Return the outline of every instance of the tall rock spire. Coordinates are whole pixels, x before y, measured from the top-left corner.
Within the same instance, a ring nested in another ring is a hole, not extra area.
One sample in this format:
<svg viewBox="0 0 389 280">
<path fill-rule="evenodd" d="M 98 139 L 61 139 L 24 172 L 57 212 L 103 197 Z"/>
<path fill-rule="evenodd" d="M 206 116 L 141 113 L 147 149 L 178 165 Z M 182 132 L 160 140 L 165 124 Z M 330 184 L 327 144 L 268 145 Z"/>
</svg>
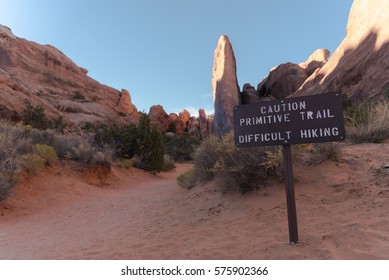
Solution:
<svg viewBox="0 0 389 280">
<path fill-rule="evenodd" d="M 236 64 L 235 58 L 232 46 L 228 37 L 223 34 L 219 39 L 214 55 L 214 59 L 212 83 L 214 106 L 214 122 L 213 131 L 219 135 L 230 131 L 233 127 L 233 108 L 240 104 L 240 92 L 237 79 Z"/>
</svg>

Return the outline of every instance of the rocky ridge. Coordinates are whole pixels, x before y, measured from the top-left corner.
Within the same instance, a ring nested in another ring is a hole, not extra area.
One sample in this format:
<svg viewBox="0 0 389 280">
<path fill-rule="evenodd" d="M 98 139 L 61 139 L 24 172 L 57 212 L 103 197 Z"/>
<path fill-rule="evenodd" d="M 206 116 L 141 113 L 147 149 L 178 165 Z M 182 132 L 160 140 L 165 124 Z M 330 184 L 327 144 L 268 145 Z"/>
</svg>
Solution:
<svg viewBox="0 0 389 280">
<path fill-rule="evenodd" d="M 43 108 L 48 118 L 52 120 L 62 117 L 65 123 L 70 127 L 81 126 L 86 123 L 99 124 L 118 123 L 116 124 L 138 123 L 139 114 L 137 108 L 132 104 L 130 94 L 127 90 L 117 90 L 99 83 L 87 75 L 87 70 L 78 66 L 55 47 L 48 45 L 42 45 L 14 36 L 9 28 L 0 25 L 0 117 L 14 121 L 20 121 L 24 107 L 24 101 L 28 100 L 33 106 L 39 106 Z"/>
<path fill-rule="evenodd" d="M 89 77 L 87 70 L 78 66 L 55 47 L 48 45 L 41 45 L 18 37 L 13 34 L 10 28 L 0 24 L 0 117 L 12 121 L 21 121 L 26 99 L 33 106 L 38 106 L 44 109 L 45 114 L 51 122 L 61 117 L 68 129 L 73 130 L 91 124 L 97 126 L 104 124 L 116 124 L 120 125 L 131 124 L 138 124 L 140 114 L 131 100 L 131 95 L 126 89 L 118 90 L 102 84 Z M 163 133 L 170 131 L 180 134 L 186 131 L 205 136 L 209 131 L 204 119 L 205 112 L 201 111 L 198 117 L 191 117 L 187 110 L 181 111 L 179 115 L 172 113 L 168 115 L 160 104 L 150 107 L 149 115 L 152 123 Z"/>
</svg>

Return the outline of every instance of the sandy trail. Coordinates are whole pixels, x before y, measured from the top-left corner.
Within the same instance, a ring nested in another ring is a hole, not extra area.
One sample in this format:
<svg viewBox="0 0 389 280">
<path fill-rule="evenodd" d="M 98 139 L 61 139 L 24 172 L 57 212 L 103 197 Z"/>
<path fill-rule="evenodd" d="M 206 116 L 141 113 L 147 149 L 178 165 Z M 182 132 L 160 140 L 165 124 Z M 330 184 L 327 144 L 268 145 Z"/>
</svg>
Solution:
<svg viewBox="0 0 389 280">
<path fill-rule="evenodd" d="M 115 168 L 108 179 L 109 186 L 99 187 L 95 186 L 93 179 L 71 169 L 57 166 L 18 186 L 13 197 L 0 204 L 0 259 L 389 259 L 389 173 L 381 166 L 389 161 L 389 143 L 344 146 L 341 163 L 324 162 L 316 166 L 295 167 L 295 180 L 297 211 L 299 230 L 299 244 L 289 245 L 284 185 L 273 181 L 259 191 L 247 195 L 233 194 L 222 195 L 212 183 L 189 191 L 180 188 L 175 181 L 176 176 L 191 166 L 187 164 L 180 164 L 175 172 L 154 176 L 135 169 L 128 170 Z"/>
</svg>

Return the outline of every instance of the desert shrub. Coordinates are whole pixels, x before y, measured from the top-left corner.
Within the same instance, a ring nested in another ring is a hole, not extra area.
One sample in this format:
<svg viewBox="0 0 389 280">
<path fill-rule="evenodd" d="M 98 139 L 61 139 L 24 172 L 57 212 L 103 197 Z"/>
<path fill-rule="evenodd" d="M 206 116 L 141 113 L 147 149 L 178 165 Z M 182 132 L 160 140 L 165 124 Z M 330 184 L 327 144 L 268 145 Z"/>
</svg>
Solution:
<svg viewBox="0 0 389 280">
<path fill-rule="evenodd" d="M 225 135 L 217 148 L 218 158 L 212 170 L 215 174 L 224 191 L 238 191 L 243 193 L 258 189 L 260 185 L 265 183 L 270 171 L 274 167 L 269 167 L 266 161 L 266 151 L 264 147 L 247 148 L 241 149 L 236 147 L 233 134 L 232 132 Z"/>
<path fill-rule="evenodd" d="M 64 130 L 66 127 L 67 126 L 62 116 L 58 116 L 54 121 L 53 126 L 55 130 L 61 133 L 64 133 Z"/>
<path fill-rule="evenodd" d="M 96 133 L 96 129 L 97 130 L 94 124 L 90 122 L 86 122 L 84 123 L 80 126 L 85 132 L 92 133 Z"/>
<path fill-rule="evenodd" d="M 133 125 L 129 125 L 121 127 L 114 125 L 110 126 L 105 126 L 99 129 L 96 133 L 94 139 L 95 144 L 102 148 L 108 145 L 113 148 L 115 152 L 115 156 L 118 158 L 132 158 L 135 154 L 137 150 L 138 145 L 137 138 L 137 128 Z"/>
<path fill-rule="evenodd" d="M 215 164 L 218 159 L 218 155 L 217 150 L 219 146 L 219 140 L 215 135 L 211 135 L 204 139 L 195 151 L 194 156 L 194 164 L 195 176 L 198 182 L 202 182 L 211 179 L 214 175 L 213 168 Z"/>
<path fill-rule="evenodd" d="M 210 136 L 204 140 L 196 150 L 194 158 L 194 169 L 181 178 L 179 184 L 182 185 L 192 187 L 197 184 L 210 179 L 215 178 L 217 182 L 225 192 L 231 191 L 248 192 L 258 188 L 262 184 L 264 184 L 269 176 L 275 176 L 278 178 L 282 178 L 282 154 L 278 148 L 259 147 L 253 148 L 237 148 L 235 144 L 233 132 L 230 132 L 219 139 L 215 136 Z"/>
<path fill-rule="evenodd" d="M 134 166 L 134 160 L 132 159 L 120 158 L 115 161 L 115 163 L 116 165 L 122 168 L 129 168 Z"/>
<path fill-rule="evenodd" d="M 23 170 L 24 170 L 35 175 L 41 171 L 44 170 L 46 162 L 46 160 L 38 155 L 36 154 L 31 153 L 22 157 L 21 163 Z"/>
<path fill-rule="evenodd" d="M 177 177 L 177 181 L 178 185 L 184 188 L 189 190 L 195 186 L 197 182 L 195 174 L 195 169 L 193 168 L 191 169 L 190 169 L 181 174 Z"/>
<path fill-rule="evenodd" d="M 32 151 L 32 146 L 25 131 L 22 127 L 18 126 L 13 126 L 5 121 L 0 121 L 0 200 L 5 199 L 11 192 L 14 185 L 18 182 L 19 176 L 18 174 L 20 169 L 20 160 L 23 155 Z"/>
<path fill-rule="evenodd" d="M 54 149 L 50 146 L 43 144 L 35 144 L 33 147 L 33 152 L 38 155 L 45 160 L 45 164 L 50 165 L 52 165 L 58 158 L 57 154 Z"/>
<path fill-rule="evenodd" d="M 84 141 L 77 146 L 72 147 L 71 152 L 72 160 L 78 161 L 86 165 L 92 165 L 96 154 L 98 151 L 97 149 L 85 141 Z"/>
<path fill-rule="evenodd" d="M 165 154 L 163 158 L 163 165 L 161 171 L 166 172 L 172 171 L 174 170 L 176 166 L 175 165 L 175 161 L 167 154 Z"/>
<path fill-rule="evenodd" d="M 112 160 L 111 156 L 112 151 L 107 150 L 99 151 L 97 148 L 86 141 L 84 141 L 78 145 L 72 148 L 71 155 L 72 160 L 75 160 L 82 163 L 87 169 L 97 174 L 97 175 L 101 182 L 110 173 L 111 169 L 111 164 Z"/>
<path fill-rule="evenodd" d="M 180 162 L 188 161 L 193 159 L 193 155 L 196 148 L 200 143 L 199 138 L 188 133 L 183 134 L 170 136 L 166 134 L 163 138 L 164 145 L 165 147 L 166 153 L 170 155 L 175 161 Z"/>
<path fill-rule="evenodd" d="M 22 118 L 23 123 L 26 124 L 30 125 L 35 128 L 42 129 L 46 129 L 50 127 L 51 125 L 50 121 L 47 118 L 44 112 L 44 111 L 43 107 L 39 106 L 33 106 L 30 102 L 29 100 L 25 99 L 24 103 L 25 107 L 23 111 Z"/>
<path fill-rule="evenodd" d="M 339 143 L 335 142 L 327 142 L 325 143 L 319 143 L 306 145 L 305 149 L 300 152 L 303 152 L 305 156 L 303 159 L 303 163 L 310 165 L 316 165 L 324 161 L 329 160 L 337 162 L 340 160 L 341 156 L 341 146 Z"/>
<path fill-rule="evenodd" d="M 19 181 L 19 177 L 17 172 L 13 171 L 8 171 L 2 170 L 2 167 L 0 167 L 1 168 L 0 175 L 0 201 L 8 197 L 11 192 L 14 185 Z"/>
<path fill-rule="evenodd" d="M 346 124 L 347 138 L 353 142 L 370 142 L 377 143 L 381 142 L 389 137 L 389 101 L 381 101 L 381 102 L 373 104 L 366 103 L 356 104 L 350 107 L 346 111 Z"/>
<path fill-rule="evenodd" d="M 51 143 L 50 144 L 51 147 L 53 147 L 57 154 L 60 159 L 65 159 L 67 160 L 72 159 L 77 160 L 73 158 L 74 151 L 73 150 L 74 147 L 77 147 L 83 143 L 86 145 L 88 144 L 79 136 L 75 135 L 66 135 L 56 134 L 53 138 Z"/>
<path fill-rule="evenodd" d="M 85 100 L 85 96 L 80 93 L 81 92 L 77 92 L 73 94 L 71 98 L 72 100 L 76 101 L 76 100 L 80 101 L 84 101 Z"/>
<path fill-rule="evenodd" d="M 138 147 L 136 153 L 138 160 L 134 162 L 135 166 L 142 169 L 153 172 L 154 173 L 158 173 L 162 170 L 165 152 L 161 134 L 157 128 L 151 127 L 149 118 L 145 113 L 140 117 L 137 133 L 138 134 L 137 143 Z"/>
<path fill-rule="evenodd" d="M 50 129 L 45 130 L 33 129 L 30 131 L 28 131 L 28 136 L 33 144 L 43 144 L 51 146 L 54 141 L 55 137 L 59 134 L 55 131 Z"/>
</svg>

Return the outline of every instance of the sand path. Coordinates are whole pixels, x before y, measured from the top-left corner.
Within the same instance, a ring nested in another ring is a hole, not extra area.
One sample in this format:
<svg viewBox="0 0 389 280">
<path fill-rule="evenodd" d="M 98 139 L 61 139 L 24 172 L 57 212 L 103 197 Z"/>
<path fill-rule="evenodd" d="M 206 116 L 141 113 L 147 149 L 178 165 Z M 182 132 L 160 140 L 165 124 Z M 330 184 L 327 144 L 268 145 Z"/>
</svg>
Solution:
<svg viewBox="0 0 389 280">
<path fill-rule="evenodd" d="M 355 146 L 345 146 L 341 162 L 324 162 L 316 166 L 295 167 L 296 195 L 300 242 L 296 245 L 289 245 L 284 185 L 274 182 L 258 191 L 247 195 L 233 194 L 222 195 L 212 183 L 189 191 L 177 186 L 175 179 L 178 174 L 189 168 L 188 164 L 180 164 L 175 172 L 154 176 L 135 169 L 128 170 L 115 168 L 107 181 L 109 185 L 102 187 L 96 186 L 92 178 L 62 166 L 56 166 L 23 184 L 19 185 L 10 199 L 0 204 L 0 259 L 389 259 L 389 174 L 381 165 L 388 160 L 389 144 L 366 144 Z"/>
</svg>

